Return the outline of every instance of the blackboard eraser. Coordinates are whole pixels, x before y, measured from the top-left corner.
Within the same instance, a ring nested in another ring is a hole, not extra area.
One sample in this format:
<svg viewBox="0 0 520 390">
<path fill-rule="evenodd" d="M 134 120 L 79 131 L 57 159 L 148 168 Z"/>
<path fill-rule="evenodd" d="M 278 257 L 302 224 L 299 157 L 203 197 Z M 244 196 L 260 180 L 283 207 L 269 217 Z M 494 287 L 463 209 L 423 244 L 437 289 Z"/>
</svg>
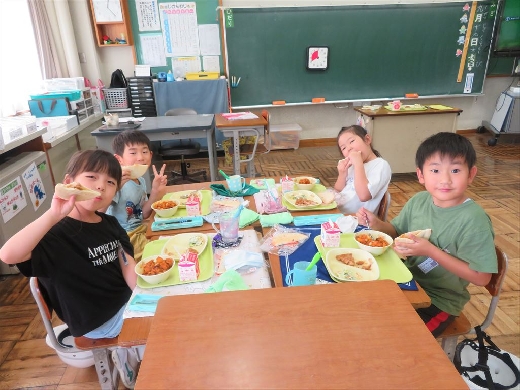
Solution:
<svg viewBox="0 0 520 390">
<path fill-rule="evenodd" d="M 282 100 L 277 100 L 279 101 L 273 101 L 272 104 L 275 105 L 285 105 L 286 102 Z"/>
<path fill-rule="evenodd" d="M 405 96 L 407 98 L 417 98 L 420 96 L 416 93 L 406 93 Z"/>
<path fill-rule="evenodd" d="M 313 98 L 312 101 L 312 103 L 323 103 L 325 102 L 325 98 Z"/>
</svg>

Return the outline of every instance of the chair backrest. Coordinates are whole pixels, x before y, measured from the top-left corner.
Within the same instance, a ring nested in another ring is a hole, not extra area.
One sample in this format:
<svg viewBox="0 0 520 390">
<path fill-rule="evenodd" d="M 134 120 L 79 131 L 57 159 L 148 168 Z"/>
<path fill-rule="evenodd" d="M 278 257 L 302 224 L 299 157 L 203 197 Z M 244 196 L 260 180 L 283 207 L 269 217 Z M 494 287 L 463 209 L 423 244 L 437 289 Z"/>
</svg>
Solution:
<svg viewBox="0 0 520 390">
<path fill-rule="evenodd" d="M 48 306 L 36 277 L 30 277 L 30 286 L 31 292 L 36 302 L 39 309 L 42 320 L 50 341 L 55 350 L 68 353 L 81 351 L 75 347 L 66 347 L 58 341 L 53 329 L 52 320 L 52 309 Z"/>
<path fill-rule="evenodd" d="M 193 109 L 189 108 L 174 108 L 167 111 L 166 110 L 165 116 L 171 116 L 190 115 L 197 115 L 197 111 Z"/>
<path fill-rule="evenodd" d="M 492 297 L 486 316 L 481 326 L 481 329 L 484 330 L 491 324 L 498 304 L 500 294 L 507 270 L 507 266 L 508 260 L 507 255 L 499 247 L 495 245 L 498 267 L 497 273 L 492 274 L 491 279 L 485 287 Z M 474 328 L 473 328 L 470 333 L 475 334 Z"/>
<path fill-rule="evenodd" d="M 391 194 L 387 191 L 386 191 L 380 203 L 377 214 L 378 218 L 383 221 L 386 221 L 388 213 L 389 207 L 390 209 L 391 198 Z"/>
<path fill-rule="evenodd" d="M 269 152 L 271 148 L 270 129 L 270 113 L 265 109 L 264 108 L 261 112 L 262 115 L 267 122 L 267 124 L 264 128 L 264 146 L 266 147 L 267 151 L 268 152 Z"/>
</svg>

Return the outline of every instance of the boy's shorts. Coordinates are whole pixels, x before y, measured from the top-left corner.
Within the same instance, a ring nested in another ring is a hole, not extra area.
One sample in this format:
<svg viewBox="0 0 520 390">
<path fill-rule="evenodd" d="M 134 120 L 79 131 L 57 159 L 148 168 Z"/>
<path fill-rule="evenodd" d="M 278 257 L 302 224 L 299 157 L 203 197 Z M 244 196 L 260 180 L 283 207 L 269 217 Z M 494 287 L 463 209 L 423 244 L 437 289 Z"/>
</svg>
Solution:
<svg viewBox="0 0 520 390">
<path fill-rule="evenodd" d="M 456 316 L 447 313 L 441 310 L 433 305 L 428 306 L 430 307 L 424 308 L 416 309 L 416 311 L 426 325 L 428 329 L 434 337 L 439 337 L 442 333 L 456 318 Z"/>
<path fill-rule="evenodd" d="M 145 246 L 149 241 L 146 237 L 145 234 L 147 230 L 147 224 L 143 224 L 132 231 L 128 232 L 127 233 L 133 246 L 134 250 L 134 258 L 137 264 L 142 258 L 143 251 Z"/>
</svg>

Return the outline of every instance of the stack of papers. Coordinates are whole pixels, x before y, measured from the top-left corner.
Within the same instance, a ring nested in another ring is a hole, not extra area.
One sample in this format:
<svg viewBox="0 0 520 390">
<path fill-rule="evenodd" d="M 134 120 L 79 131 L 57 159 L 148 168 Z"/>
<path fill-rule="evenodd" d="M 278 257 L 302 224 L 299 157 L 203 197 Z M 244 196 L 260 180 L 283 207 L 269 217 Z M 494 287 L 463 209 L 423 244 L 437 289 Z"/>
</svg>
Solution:
<svg viewBox="0 0 520 390">
<path fill-rule="evenodd" d="M 225 113 L 221 116 L 228 120 L 237 120 L 250 119 L 254 119 L 258 118 L 258 116 L 251 112 L 241 112 L 237 113 Z"/>
</svg>

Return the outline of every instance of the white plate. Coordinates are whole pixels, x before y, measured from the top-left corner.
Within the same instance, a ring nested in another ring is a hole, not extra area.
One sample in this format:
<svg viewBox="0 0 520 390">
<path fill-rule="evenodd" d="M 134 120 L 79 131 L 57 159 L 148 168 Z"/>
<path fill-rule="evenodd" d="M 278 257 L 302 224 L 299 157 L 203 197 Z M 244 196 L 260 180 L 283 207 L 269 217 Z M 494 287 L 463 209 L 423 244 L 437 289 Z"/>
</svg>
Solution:
<svg viewBox="0 0 520 390">
<path fill-rule="evenodd" d="M 360 249 L 346 248 L 336 248 L 328 250 L 326 257 L 326 265 L 329 272 L 334 279 L 341 281 L 364 281 L 377 280 L 379 277 L 379 267 L 374 257 L 370 253 Z M 335 257 L 342 254 L 351 254 L 355 261 L 362 261 L 366 264 L 370 264 L 370 270 L 364 270 L 364 269 L 342 263 Z"/>
<path fill-rule="evenodd" d="M 292 191 L 284 193 L 284 199 L 288 202 L 295 207 L 300 208 L 310 208 L 318 206 L 322 204 L 322 200 L 314 193 L 310 191 L 306 190 L 295 190 L 297 191 Z M 313 204 L 303 205 L 296 203 L 301 200 L 309 201 L 314 203 Z"/>
<path fill-rule="evenodd" d="M 175 200 L 179 204 L 179 208 L 185 208 L 187 200 L 190 194 L 195 193 L 196 193 L 202 203 L 202 195 L 201 191 L 197 190 L 184 190 L 186 191 L 181 191 L 175 192 L 168 194 L 168 200 Z"/>
<path fill-rule="evenodd" d="M 174 259 L 178 260 L 183 253 L 188 249 L 196 249 L 199 255 L 203 252 L 207 245 L 208 241 L 207 235 L 202 233 L 181 233 L 172 237 L 167 241 L 162 249 L 162 254 L 173 257 Z"/>
</svg>

